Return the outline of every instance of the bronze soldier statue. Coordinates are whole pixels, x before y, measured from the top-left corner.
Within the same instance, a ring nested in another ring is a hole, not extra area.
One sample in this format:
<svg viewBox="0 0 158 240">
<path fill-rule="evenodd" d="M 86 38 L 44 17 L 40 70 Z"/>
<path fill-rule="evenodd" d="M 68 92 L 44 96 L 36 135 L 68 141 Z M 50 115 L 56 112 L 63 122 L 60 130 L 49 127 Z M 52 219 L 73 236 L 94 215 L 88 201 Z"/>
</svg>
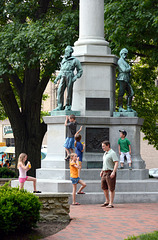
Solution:
<svg viewBox="0 0 158 240">
<path fill-rule="evenodd" d="M 127 57 L 128 51 L 126 48 L 123 48 L 120 52 L 120 59 L 118 60 L 118 64 L 119 74 L 117 79 L 119 82 L 119 94 L 118 98 L 119 112 L 135 112 L 132 108 L 132 100 L 134 93 L 134 92 L 130 83 L 131 72 L 131 68 L 129 64 L 125 61 L 126 57 Z M 126 111 L 123 107 L 123 97 L 125 93 L 126 90 L 127 92 L 127 109 Z"/>
<path fill-rule="evenodd" d="M 53 110 L 56 111 L 65 110 L 71 110 L 72 103 L 73 87 L 74 82 L 78 79 L 76 78 L 80 78 L 83 72 L 81 64 L 78 59 L 73 56 L 72 57 L 73 49 L 71 46 L 67 46 L 65 50 L 65 54 L 63 59 L 61 63 L 61 66 L 60 71 L 57 77 L 54 82 L 55 83 L 55 85 L 60 78 L 60 82 L 57 94 L 57 108 Z M 63 105 L 64 101 L 64 92 L 67 87 L 67 96 L 65 108 Z M 74 72 L 75 68 L 77 73 L 75 75 Z"/>
</svg>

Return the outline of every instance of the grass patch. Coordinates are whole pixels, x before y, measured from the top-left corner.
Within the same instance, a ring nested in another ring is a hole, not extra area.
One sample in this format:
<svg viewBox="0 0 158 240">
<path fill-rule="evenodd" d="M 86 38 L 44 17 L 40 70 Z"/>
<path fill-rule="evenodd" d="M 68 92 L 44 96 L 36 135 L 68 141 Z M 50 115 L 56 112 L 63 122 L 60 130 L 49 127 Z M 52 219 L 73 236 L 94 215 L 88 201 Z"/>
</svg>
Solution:
<svg viewBox="0 0 158 240">
<path fill-rule="evenodd" d="M 158 240 L 158 231 L 154 231 L 154 232 L 146 234 L 144 234 L 137 236 L 131 236 L 123 240 Z"/>
</svg>

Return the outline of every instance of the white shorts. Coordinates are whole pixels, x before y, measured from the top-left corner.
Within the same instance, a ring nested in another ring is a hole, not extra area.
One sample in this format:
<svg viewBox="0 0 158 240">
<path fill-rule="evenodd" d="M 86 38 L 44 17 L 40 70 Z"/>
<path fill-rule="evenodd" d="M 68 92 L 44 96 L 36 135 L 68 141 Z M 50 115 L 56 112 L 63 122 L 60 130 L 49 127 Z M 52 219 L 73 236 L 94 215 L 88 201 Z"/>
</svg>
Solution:
<svg viewBox="0 0 158 240">
<path fill-rule="evenodd" d="M 132 162 L 131 159 L 131 154 L 130 156 L 129 152 L 121 152 L 120 159 L 120 163 L 124 163 L 124 157 L 125 155 L 127 159 L 127 163 L 131 163 Z"/>
</svg>

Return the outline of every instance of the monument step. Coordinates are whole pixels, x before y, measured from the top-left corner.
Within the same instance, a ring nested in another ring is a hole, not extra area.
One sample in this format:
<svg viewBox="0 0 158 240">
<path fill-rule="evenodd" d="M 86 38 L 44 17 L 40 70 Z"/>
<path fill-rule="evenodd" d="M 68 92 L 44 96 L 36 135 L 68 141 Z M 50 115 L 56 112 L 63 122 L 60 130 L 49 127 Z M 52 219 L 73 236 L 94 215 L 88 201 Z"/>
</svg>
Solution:
<svg viewBox="0 0 158 240">
<path fill-rule="evenodd" d="M 69 161 L 66 161 L 63 156 L 63 159 L 57 160 L 50 160 L 46 159 L 42 160 L 41 164 L 41 168 L 50 168 L 61 169 L 59 168 L 69 169 Z M 86 161 L 84 158 L 84 161 L 82 163 L 82 169 L 102 169 L 102 164 L 103 164 L 102 159 L 101 157 L 101 161 L 96 161 L 96 160 L 98 156 L 92 157 L 94 158 L 90 157 L 92 158 L 91 161 Z M 144 165 L 142 165 L 138 159 L 135 159 L 137 160 L 132 163 L 133 169 L 144 169 Z M 127 170 L 129 168 L 127 162 L 124 163 L 124 169 L 122 170 Z M 133 156 L 133 160 L 135 160 L 134 158 Z"/>
<path fill-rule="evenodd" d="M 117 180 L 116 185 L 116 192 L 143 192 L 158 192 L 158 180 L 156 179 L 150 179 L 146 180 Z M 43 192 L 66 192 L 71 193 L 72 191 L 72 184 L 70 180 L 65 180 L 37 179 L 37 189 Z M 101 181 L 99 180 L 85 180 L 85 181 L 87 185 L 85 189 L 85 193 L 99 192 L 97 193 L 102 192 L 101 187 Z M 28 191 L 32 191 L 33 189 L 33 184 L 30 182 L 25 182 L 25 187 Z M 18 180 L 14 180 L 11 182 L 11 186 L 14 187 L 18 186 L 19 183 Z M 78 184 L 77 189 L 79 189 L 80 185 L 81 184 Z"/>
<path fill-rule="evenodd" d="M 143 192 L 117 192 L 115 193 L 114 204 L 121 203 L 157 203 L 158 201 L 158 192 L 145 192 L 141 191 Z M 82 204 L 102 204 L 105 202 L 105 198 L 103 192 L 95 192 L 91 193 L 87 193 L 83 195 L 76 195 L 76 201 Z M 72 203 L 72 199 L 70 196 L 69 202 L 70 204 Z"/>
<path fill-rule="evenodd" d="M 41 163 L 41 168 L 58 168 L 56 169 L 60 168 L 58 169 L 62 168 L 65 168 L 65 165 L 66 161 L 65 160 L 59 161 L 46 160 L 42 160 Z"/>
<path fill-rule="evenodd" d="M 36 177 L 39 179 L 59 179 L 63 180 L 65 179 L 69 180 L 70 178 L 70 171 L 69 169 L 65 169 L 47 168 L 36 169 Z M 127 169 L 122 169 L 117 171 L 117 180 L 139 180 L 148 179 L 149 176 L 148 169 L 135 169 L 131 170 Z M 100 180 L 100 173 L 101 169 L 82 169 L 81 172 L 81 179 L 86 180 L 86 179 L 91 180 Z"/>
<path fill-rule="evenodd" d="M 149 190 L 143 191 L 143 188 L 141 192 L 133 191 L 132 193 L 131 188 L 131 183 L 129 183 L 129 189 L 127 189 L 131 191 L 125 191 L 120 192 L 116 190 L 115 196 L 114 203 L 151 203 L 158 202 L 158 191 L 146 191 Z M 42 180 L 38 180 L 37 185 L 37 189 L 42 191 L 43 192 L 60 193 L 64 192 L 65 193 L 72 193 L 72 185 L 70 181 L 66 180 L 64 182 L 62 181 Z M 87 181 L 86 194 L 80 195 L 76 194 L 76 201 L 80 202 L 82 204 L 101 204 L 105 201 L 105 197 L 104 196 L 103 191 L 97 192 L 95 191 L 91 192 L 87 192 L 89 183 Z M 26 187 L 24 188 L 31 192 L 33 191 L 33 186 L 31 182 L 26 182 L 24 186 Z M 17 187 L 19 183 L 18 180 L 14 180 L 10 182 L 12 187 Z M 141 184 L 139 180 L 138 184 L 134 183 L 135 185 L 135 190 L 137 190 L 137 186 Z M 153 186 L 153 185 L 156 181 L 149 181 L 151 186 Z M 70 187 L 68 188 L 70 189 L 66 188 L 62 191 L 66 184 Z M 72 201 L 72 197 L 70 197 L 69 202 L 71 205 Z M 98 188 L 99 190 L 100 183 L 98 183 Z M 158 181 L 157 180 L 157 185 L 158 185 Z M 117 185 L 119 182 L 118 180 Z M 94 184 L 93 182 L 92 185 Z M 61 188 L 59 187 L 62 186 Z"/>
</svg>

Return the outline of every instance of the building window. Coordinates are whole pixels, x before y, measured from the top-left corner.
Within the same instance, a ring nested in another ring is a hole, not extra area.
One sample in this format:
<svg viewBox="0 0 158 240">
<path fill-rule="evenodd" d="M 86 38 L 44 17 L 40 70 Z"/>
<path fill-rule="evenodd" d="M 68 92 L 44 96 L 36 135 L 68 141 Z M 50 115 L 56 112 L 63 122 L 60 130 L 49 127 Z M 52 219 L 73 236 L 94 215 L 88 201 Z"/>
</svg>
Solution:
<svg viewBox="0 0 158 240">
<path fill-rule="evenodd" d="M 11 146 L 15 146 L 14 138 L 6 138 L 6 145 L 7 147 Z"/>
</svg>

